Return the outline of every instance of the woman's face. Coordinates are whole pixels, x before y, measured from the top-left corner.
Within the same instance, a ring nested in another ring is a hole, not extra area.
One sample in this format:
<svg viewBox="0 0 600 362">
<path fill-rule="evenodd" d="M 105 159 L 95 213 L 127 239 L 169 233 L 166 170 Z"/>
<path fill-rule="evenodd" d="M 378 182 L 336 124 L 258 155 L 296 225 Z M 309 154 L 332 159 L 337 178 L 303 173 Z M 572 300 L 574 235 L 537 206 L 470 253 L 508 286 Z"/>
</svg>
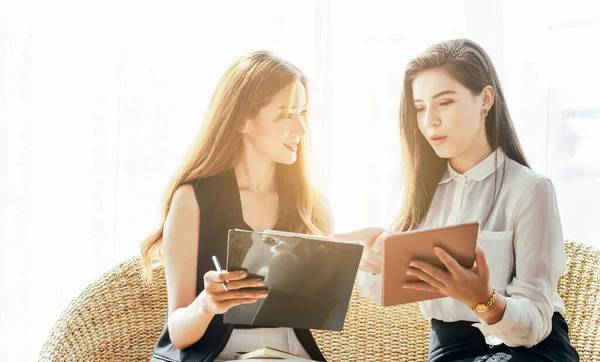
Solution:
<svg viewBox="0 0 600 362">
<path fill-rule="evenodd" d="M 485 117 L 482 112 L 484 108 L 489 110 L 493 101 L 493 94 L 489 85 L 479 95 L 475 95 L 467 88 L 448 74 L 445 70 L 439 69 L 422 71 L 415 78 L 412 84 L 413 98 L 417 121 L 419 129 L 439 157 L 447 159 L 452 159 L 465 154 L 475 147 L 488 144 L 485 128 Z"/>
<path fill-rule="evenodd" d="M 296 81 L 295 91 L 292 108 L 287 113 L 285 108 L 289 100 L 288 88 L 286 88 L 277 93 L 267 105 L 263 107 L 253 119 L 248 119 L 245 123 L 242 130 L 244 134 L 244 145 L 274 162 L 285 164 L 293 164 L 297 159 L 297 153 L 299 145 L 305 134 L 305 118 L 307 102 L 306 97 L 306 91 L 302 82 Z"/>
</svg>

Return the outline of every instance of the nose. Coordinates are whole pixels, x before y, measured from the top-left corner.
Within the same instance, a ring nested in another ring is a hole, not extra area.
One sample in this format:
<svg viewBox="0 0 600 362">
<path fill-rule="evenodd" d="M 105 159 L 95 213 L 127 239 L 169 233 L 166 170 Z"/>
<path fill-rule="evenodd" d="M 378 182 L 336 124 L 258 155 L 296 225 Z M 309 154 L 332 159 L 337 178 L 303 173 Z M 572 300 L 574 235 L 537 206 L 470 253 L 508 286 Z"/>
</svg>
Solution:
<svg viewBox="0 0 600 362">
<path fill-rule="evenodd" d="M 293 122 L 292 123 L 292 132 L 291 132 L 294 137 L 303 137 L 306 133 L 306 127 L 305 122 L 303 117 L 298 114 L 294 114 L 292 118 Z"/>
<path fill-rule="evenodd" d="M 434 110 L 430 107 L 429 106 L 426 110 L 423 120 L 423 123 L 425 127 L 432 127 L 434 128 L 440 125 L 440 121 L 437 115 Z"/>
</svg>

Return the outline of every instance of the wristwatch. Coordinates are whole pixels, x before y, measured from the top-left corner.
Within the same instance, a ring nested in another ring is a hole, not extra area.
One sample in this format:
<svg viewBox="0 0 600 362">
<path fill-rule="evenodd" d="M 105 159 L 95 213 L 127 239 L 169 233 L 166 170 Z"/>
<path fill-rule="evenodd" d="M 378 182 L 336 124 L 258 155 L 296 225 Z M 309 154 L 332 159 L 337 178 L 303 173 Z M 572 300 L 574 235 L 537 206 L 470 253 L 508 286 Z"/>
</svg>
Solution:
<svg viewBox="0 0 600 362">
<path fill-rule="evenodd" d="M 485 302 L 484 303 L 480 303 L 472 307 L 469 307 L 474 311 L 480 313 L 486 312 L 492 304 L 496 301 L 497 297 L 497 292 L 495 288 L 493 288 L 493 290 L 492 294 L 489 299 Z"/>
</svg>

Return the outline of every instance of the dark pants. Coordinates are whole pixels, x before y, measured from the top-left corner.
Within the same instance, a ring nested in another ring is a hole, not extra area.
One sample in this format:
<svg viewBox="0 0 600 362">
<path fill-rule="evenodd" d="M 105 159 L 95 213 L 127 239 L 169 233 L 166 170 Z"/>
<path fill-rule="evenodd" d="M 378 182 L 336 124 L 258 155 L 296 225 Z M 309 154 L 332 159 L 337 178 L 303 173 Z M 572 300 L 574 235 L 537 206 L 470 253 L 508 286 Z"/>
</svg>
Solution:
<svg viewBox="0 0 600 362">
<path fill-rule="evenodd" d="M 552 319 L 552 330 L 549 336 L 538 344 L 530 348 L 520 347 L 509 347 L 503 344 L 490 348 L 483 335 L 478 328 L 472 326 L 472 322 L 461 321 L 457 322 L 445 322 L 433 319 L 430 345 L 429 362 L 436 362 L 509 362 L 519 362 L 523 361 L 534 362 L 540 361 L 573 362 L 579 361 L 579 356 L 576 350 L 571 346 L 568 336 L 568 325 L 560 313 L 555 312 Z"/>
</svg>

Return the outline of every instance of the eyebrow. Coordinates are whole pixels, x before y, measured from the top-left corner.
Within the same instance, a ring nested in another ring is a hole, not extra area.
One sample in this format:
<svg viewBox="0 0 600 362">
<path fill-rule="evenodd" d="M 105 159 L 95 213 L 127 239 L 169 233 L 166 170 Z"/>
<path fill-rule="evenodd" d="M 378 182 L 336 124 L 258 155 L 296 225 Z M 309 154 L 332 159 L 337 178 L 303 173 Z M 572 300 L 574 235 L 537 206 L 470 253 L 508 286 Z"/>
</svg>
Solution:
<svg viewBox="0 0 600 362">
<path fill-rule="evenodd" d="M 282 110 L 286 108 L 285 106 L 281 106 L 277 109 Z M 306 104 L 300 109 L 306 110 L 307 106 Z M 298 108 L 293 106 L 291 109 L 298 109 Z"/>
<path fill-rule="evenodd" d="M 453 90 L 445 90 L 436 94 L 431 98 L 435 99 L 441 97 L 445 95 L 452 94 L 457 94 L 457 92 Z M 423 102 L 422 100 L 418 99 L 414 99 L 414 102 Z"/>
</svg>

